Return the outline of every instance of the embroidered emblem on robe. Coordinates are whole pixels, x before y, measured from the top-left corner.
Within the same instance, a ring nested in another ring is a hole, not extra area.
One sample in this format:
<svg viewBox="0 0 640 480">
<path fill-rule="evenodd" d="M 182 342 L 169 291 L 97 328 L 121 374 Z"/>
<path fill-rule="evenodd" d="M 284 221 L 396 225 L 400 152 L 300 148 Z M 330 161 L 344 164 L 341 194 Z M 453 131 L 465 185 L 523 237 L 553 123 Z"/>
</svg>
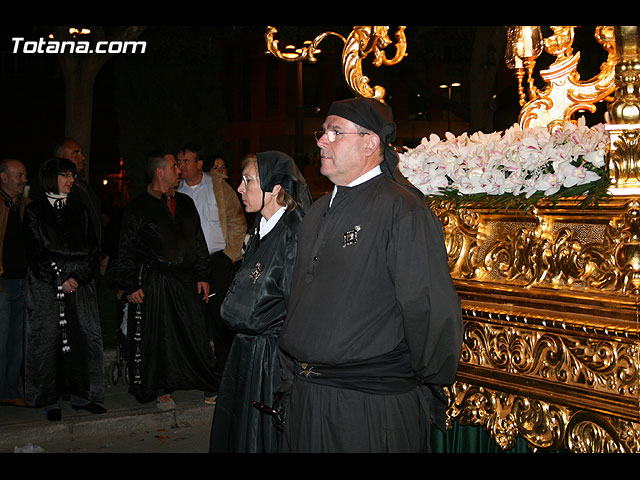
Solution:
<svg viewBox="0 0 640 480">
<path fill-rule="evenodd" d="M 258 262 L 255 267 L 253 271 L 250 274 L 250 278 L 252 278 L 254 284 L 263 272 L 261 268 L 261 266 L 260 262 Z"/>
<path fill-rule="evenodd" d="M 356 225 L 353 230 L 344 233 L 343 238 L 344 243 L 343 244 L 343 248 L 344 248 L 349 245 L 351 245 L 357 243 L 358 239 L 358 232 L 360 231 L 361 227 L 358 225 Z"/>
</svg>

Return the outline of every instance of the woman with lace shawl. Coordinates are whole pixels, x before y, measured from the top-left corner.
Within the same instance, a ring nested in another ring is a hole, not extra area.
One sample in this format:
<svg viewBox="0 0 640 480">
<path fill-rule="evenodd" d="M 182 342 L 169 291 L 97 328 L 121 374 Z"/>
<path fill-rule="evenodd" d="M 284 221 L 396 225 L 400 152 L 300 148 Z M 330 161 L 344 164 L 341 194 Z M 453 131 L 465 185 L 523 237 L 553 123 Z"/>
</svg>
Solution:
<svg viewBox="0 0 640 480">
<path fill-rule="evenodd" d="M 76 177 L 76 166 L 67 159 L 53 158 L 42 164 L 38 175 L 40 186 L 46 194 L 27 205 L 24 218 L 26 247 L 29 260 L 25 306 L 25 401 L 27 406 L 45 408 L 49 421 L 61 420 L 62 400 L 69 395 L 73 408 L 86 410 L 92 413 L 105 413 L 105 409 L 95 402 L 104 402 L 104 370 L 103 349 L 94 277 L 96 272 L 98 247 L 86 208 L 80 203 L 67 198 Z"/>
</svg>

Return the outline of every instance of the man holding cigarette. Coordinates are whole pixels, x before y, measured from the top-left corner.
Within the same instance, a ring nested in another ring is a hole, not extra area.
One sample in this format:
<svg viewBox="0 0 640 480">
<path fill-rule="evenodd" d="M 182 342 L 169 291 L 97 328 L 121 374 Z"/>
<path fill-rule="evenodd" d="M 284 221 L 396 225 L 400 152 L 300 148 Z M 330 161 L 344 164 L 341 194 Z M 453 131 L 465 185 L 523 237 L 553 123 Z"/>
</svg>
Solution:
<svg viewBox="0 0 640 480">
<path fill-rule="evenodd" d="M 177 152 L 177 160 L 182 179 L 178 191 L 190 197 L 193 201 L 198 212 L 209 255 L 208 259 L 209 281 L 212 296 L 207 305 L 207 320 L 210 325 L 216 361 L 216 373 L 222 375 L 234 335 L 220 315 L 220 307 L 235 274 L 241 255 L 243 243 L 247 230 L 247 224 L 242 206 L 235 191 L 225 180 L 226 176 L 219 173 L 205 172 L 203 168 L 203 154 L 200 147 L 194 144 L 186 144 Z M 215 397 L 211 394 L 206 402 L 215 403 Z"/>
<path fill-rule="evenodd" d="M 129 391 L 141 404 L 155 400 L 159 410 L 176 408 L 171 392 L 177 390 L 201 390 L 205 392 L 216 392 L 221 379 L 213 370 L 215 362 L 207 333 L 204 306 L 209 300 L 209 285 L 207 281 L 207 250 L 198 214 L 192 199 L 176 191 L 180 174 L 175 157 L 171 154 L 152 153 L 147 160 L 147 172 L 151 180 L 148 190 L 127 205 L 124 213 L 119 244 L 117 284 L 123 290 L 129 303 L 127 325 L 127 348 L 130 383 Z"/>
</svg>

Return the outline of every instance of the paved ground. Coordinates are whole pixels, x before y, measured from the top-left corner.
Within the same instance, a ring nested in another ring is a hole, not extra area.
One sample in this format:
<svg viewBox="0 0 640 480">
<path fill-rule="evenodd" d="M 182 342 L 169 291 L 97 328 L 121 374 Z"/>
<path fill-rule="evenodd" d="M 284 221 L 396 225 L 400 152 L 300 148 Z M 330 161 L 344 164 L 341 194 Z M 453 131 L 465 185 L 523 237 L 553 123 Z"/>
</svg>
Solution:
<svg viewBox="0 0 640 480">
<path fill-rule="evenodd" d="M 158 411 L 154 403 L 141 405 L 129 394 L 123 380 L 119 379 L 116 383 L 109 382 L 105 388 L 105 401 L 103 405 L 108 411 L 104 414 L 94 415 L 84 411 L 73 411 L 68 401 L 64 403 L 61 422 L 48 421 L 42 409 L 7 406 L 0 407 L 0 453 L 48 452 L 52 453 L 75 452 L 100 453 L 203 453 L 208 451 L 208 443 L 212 417 L 215 406 L 204 404 L 202 391 L 175 391 L 176 410 L 165 412 Z M 109 367 L 115 363 L 115 353 L 105 352 L 105 365 Z"/>
<path fill-rule="evenodd" d="M 52 438 L 43 438 L 35 439 L 35 443 L 31 443 L 16 445 L 10 451 L 16 453 L 106 453 L 125 454 L 138 453 L 142 454 L 189 453 L 208 453 L 209 438 L 211 427 L 210 415 L 202 416 L 188 420 L 184 418 L 176 423 L 170 419 L 166 422 L 162 421 L 147 422 L 131 421 L 123 419 L 118 429 L 107 428 L 102 431 L 98 428 L 88 428 L 85 424 L 83 433 L 57 435 Z M 211 415 L 214 410 L 210 408 Z"/>
</svg>

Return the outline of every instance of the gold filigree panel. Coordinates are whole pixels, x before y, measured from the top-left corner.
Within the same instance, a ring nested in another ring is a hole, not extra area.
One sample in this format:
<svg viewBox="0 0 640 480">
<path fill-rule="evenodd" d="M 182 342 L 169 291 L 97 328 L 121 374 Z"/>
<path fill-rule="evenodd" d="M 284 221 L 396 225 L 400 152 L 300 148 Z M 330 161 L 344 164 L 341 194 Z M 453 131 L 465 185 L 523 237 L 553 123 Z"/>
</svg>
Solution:
<svg viewBox="0 0 640 480">
<path fill-rule="evenodd" d="M 614 217 L 597 210 L 581 212 L 575 209 L 570 215 L 555 212 L 545 213 L 535 209 L 530 213 L 501 213 L 463 209 L 455 212 L 444 210 L 438 212 L 445 229 L 446 244 L 453 278 L 470 280 L 501 282 L 511 285 L 528 286 L 570 287 L 587 290 L 637 294 L 640 282 L 640 206 L 637 201 L 631 200 Z"/>
<path fill-rule="evenodd" d="M 450 391 L 449 421 L 483 428 L 502 450 L 513 448 L 516 437 L 523 437 L 532 450 L 554 450 L 562 448 L 575 452 L 640 452 L 640 329 L 638 324 L 610 324 L 553 316 L 556 312 L 538 310 L 527 314 L 516 313 L 526 308 L 511 304 L 501 305 L 497 303 L 463 309 L 465 330 L 456 381 Z M 463 296 L 463 306 L 474 304 Z"/>
<path fill-rule="evenodd" d="M 460 422 L 460 424 L 480 427 L 487 431 L 502 450 L 507 450 L 515 446 L 515 439 L 520 436 L 524 438 L 532 451 L 565 449 L 574 453 L 631 453 L 640 451 L 640 423 L 577 409 L 555 405 L 551 403 L 461 382 L 456 382 L 449 391 L 451 406 L 449 410 L 450 417 Z"/>
<path fill-rule="evenodd" d="M 472 368 L 488 369 L 510 379 L 512 389 L 529 391 L 533 388 L 547 391 L 550 396 L 566 395 L 568 391 L 581 392 L 583 398 L 576 402 L 588 402 L 590 397 L 609 395 L 619 403 L 618 413 L 623 413 L 627 404 L 626 415 L 634 415 L 634 406 L 638 407 L 640 378 L 639 371 L 640 348 L 637 339 L 602 335 L 593 335 L 564 325 L 552 326 L 543 319 L 527 318 L 528 325 L 524 325 L 524 317 L 510 316 L 500 316 L 501 320 L 492 320 L 490 315 L 474 311 L 466 313 L 465 332 L 460 361 L 461 371 L 467 372 Z M 484 318 L 474 319 L 474 314 Z M 640 415 L 636 410 L 635 417 Z"/>
<path fill-rule="evenodd" d="M 640 323 L 639 319 L 640 255 L 640 204 L 634 197 L 618 196 L 600 207 L 583 210 L 575 202 L 563 201 L 555 205 L 538 205 L 526 213 L 518 211 L 492 211 L 476 208 L 453 210 L 433 208 L 443 223 L 452 277 L 462 301 L 465 332 L 456 383 L 451 390 L 450 420 L 483 427 L 501 448 L 510 449 L 518 436 L 524 437 L 532 450 L 551 450 L 563 448 L 573 452 L 640 452 Z"/>
</svg>

